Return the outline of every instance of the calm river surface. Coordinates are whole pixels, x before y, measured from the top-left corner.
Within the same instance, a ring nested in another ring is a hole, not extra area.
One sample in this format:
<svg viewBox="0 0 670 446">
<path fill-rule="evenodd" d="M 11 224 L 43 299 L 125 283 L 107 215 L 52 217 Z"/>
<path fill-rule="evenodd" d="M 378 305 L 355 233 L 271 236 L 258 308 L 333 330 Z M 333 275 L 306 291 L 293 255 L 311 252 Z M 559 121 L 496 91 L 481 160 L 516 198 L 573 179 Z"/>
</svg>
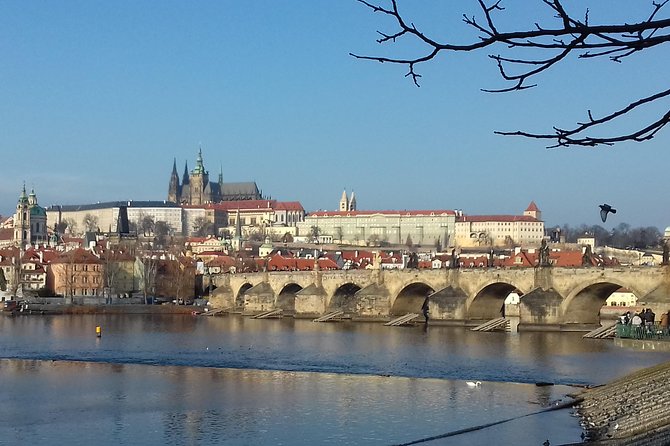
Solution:
<svg viewBox="0 0 670 446">
<path fill-rule="evenodd" d="M 256 320 L 234 316 L 217 318 L 155 315 L 0 316 L 0 378 L 2 385 L 0 404 L 0 444 L 79 444 L 310 445 L 314 444 L 385 445 L 405 443 L 537 412 L 579 390 L 570 385 L 600 384 L 640 368 L 670 360 L 670 354 L 617 348 L 607 340 L 583 340 L 580 333 L 481 333 L 453 327 L 385 327 L 379 323 L 315 323 L 304 320 Z M 468 445 L 485 444 L 540 445 L 548 438 L 552 445 L 580 441 L 580 426 L 568 409 L 524 417 L 473 432 L 422 443 L 432 445 Z M 483 381 L 480 387 L 467 387 L 465 380 Z M 538 381 L 557 383 L 546 388 L 534 385 Z M 102 338 L 95 338 L 95 326 L 102 326 Z"/>
</svg>

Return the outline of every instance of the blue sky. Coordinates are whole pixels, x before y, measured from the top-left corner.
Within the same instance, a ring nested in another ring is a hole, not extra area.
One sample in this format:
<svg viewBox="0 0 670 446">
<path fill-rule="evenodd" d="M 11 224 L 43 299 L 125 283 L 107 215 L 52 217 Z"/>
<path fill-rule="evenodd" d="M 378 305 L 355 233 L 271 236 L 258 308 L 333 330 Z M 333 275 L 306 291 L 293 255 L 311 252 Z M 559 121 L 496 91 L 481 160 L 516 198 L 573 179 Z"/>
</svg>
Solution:
<svg viewBox="0 0 670 446">
<path fill-rule="evenodd" d="M 493 130 L 549 131 L 554 124 L 567 126 L 584 117 L 587 109 L 604 113 L 666 87 L 669 59 L 659 48 L 619 64 L 603 61 L 569 61 L 537 79 L 539 87 L 519 93 L 487 94 L 479 89 L 504 85 L 486 53 L 451 55 L 417 68 L 423 76 L 421 89 L 404 77 L 405 67 L 354 60 L 348 53 L 410 55 L 419 49 L 406 43 L 386 48 L 375 43 L 377 30 L 394 31 L 393 24 L 353 0 L 273 1 L 190 1 L 60 1 L 0 1 L 0 215 L 11 214 L 23 183 L 35 188 L 42 205 L 134 199 L 165 199 L 174 156 L 181 176 L 185 159 L 192 169 L 200 143 L 207 169 L 216 177 L 222 164 L 225 181 L 256 181 L 266 194 L 281 200 L 299 200 L 307 210 L 335 210 L 343 189 L 355 191 L 360 209 L 461 209 L 470 214 L 520 213 L 534 199 L 548 224 L 600 224 L 597 205 L 607 201 L 620 211 L 603 226 L 613 227 L 624 221 L 634 226 L 670 226 L 665 180 L 669 163 L 670 129 L 647 144 L 622 144 L 611 148 L 546 150 L 542 142 L 494 135 Z M 425 2 L 412 15 L 416 26 L 452 40 L 468 41 L 473 35 L 460 21 L 461 13 L 476 13 L 475 1 Z M 592 23 L 644 17 L 651 9 L 651 2 L 595 0 L 590 6 Z M 506 20 L 533 21 L 542 8 L 540 0 L 508 0 Z M 582 2 L 570 1 L 571 7 L 583 12 Z"/>
</svg>

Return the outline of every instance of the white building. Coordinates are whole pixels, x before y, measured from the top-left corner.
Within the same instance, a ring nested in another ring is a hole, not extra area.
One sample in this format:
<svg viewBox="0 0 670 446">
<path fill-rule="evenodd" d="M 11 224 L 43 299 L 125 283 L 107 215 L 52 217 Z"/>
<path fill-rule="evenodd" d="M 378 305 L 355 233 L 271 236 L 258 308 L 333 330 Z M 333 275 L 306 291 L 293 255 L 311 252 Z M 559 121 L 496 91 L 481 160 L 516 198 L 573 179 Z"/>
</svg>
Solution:
<svg viewBox="0 0 670 446">
<path fill-rule="evenodd" d="M 318 228 L 319 236 L 329 236 L 337 243 L 357 245 L 384 242 L 392 244 L 405 244 L 410 242 L 415 245 L 433 246 L 439 242 L 442 246 L 448 246 L 453 238 L 456 214 L 451 210 L 413 210 L 409 211 L 385 210 L 383 211 L 341 211 L 329 212 L 325 211 L 313 212 L 306 216 L 304 222 L 298 224 L 298 234 L 303 237 L 312 235 L 313 227 Z"/>
<path fill-rule="evenodd" d="M 81 235 L 89 229 L 98 229 L 102 232 L 109 232 L 113 233 L 119 231 L 119 216 L 126 212 L 128 223 L 135 223 L 140 229 L 142 218 L 151 217 L 154 222 L 162 221 L 167 223 L 175 233 L 182 234 L 182 209 L 176 204 L 164 201 L 116 201 L 91 204 L 77 205 L 53 205 L 46 209 L 49 224 L 59 225 L 63 222 L 68 222 L 67 232 L 73 235 Z M 92 227 L 91 223 L 95 223 L 95 228 L 87 228 L 87 221 Z"/>
<path fill-rule="evenodd" d="M 455 244 L 460 247 L 507 246 L 532 245 L 540 245 L 545 234 L 544 223 L 541 219 L 541 213 L 533 201 L 522 215 L 466 215 L 459 211 L 455 225 Z"/>
</svg>

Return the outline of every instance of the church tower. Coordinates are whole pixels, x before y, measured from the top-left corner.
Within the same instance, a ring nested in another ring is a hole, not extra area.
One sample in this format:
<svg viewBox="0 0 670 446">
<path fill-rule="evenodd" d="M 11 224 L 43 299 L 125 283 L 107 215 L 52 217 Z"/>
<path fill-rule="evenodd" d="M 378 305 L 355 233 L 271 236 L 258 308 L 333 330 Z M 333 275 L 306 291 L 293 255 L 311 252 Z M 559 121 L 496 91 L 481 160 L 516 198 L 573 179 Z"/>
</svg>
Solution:
<svg viewBox="0 0 670 446">
<path fill-rule="evenodd" d="M 541 220 L 541 212 L 537 206 L 534 201 L 531 201 L 529 205 L 522 215 L 527 216 L 529 216 L 534 218 L 538 220 Z"/>
<path fill-rule="evenodd" d="M 46 210 L 39 205 L 34 190 L 31 190 L 30 196 L 26 194 L 25 183 L 17 204 L 16 212 L 14 216 L 14 242 L 22 247 L 30 243 L 36 243 L 47 240 L 47 217 Z"/>
<path fill-rule="evenodd" d="M 182 184 L 180 189 L 181 203 L 179 204 L 185 203 L 190 204 L 191 195 L 190 188 L 190 183 L 188 165 L 186 160 L 185 164 L 184 171 L 182 178 Z"/>
<path fill-rule="evenodd" d="M 352 190 L 348 205 L 348 210 L 351 211 L 356 211 L 357 209 L 357 207 L 355 195 L 354 191 Z"/>
<path fill-rule="evenodd" d="M 30 241 L 30 237 L 29 228 L 30 218 L 28 201 L 28 197 L 26 193 L 25 184 L 24 185 L 21 194 L 17 203 L 16 212 L 14 216 L 14 242 L 23 247 Z"/>
<path fill-rule="evenodd" d="M 348 198 L 346 193 L 346 189 L 343 191 L 341 199 L 339 203 L 339 211 L 341 212 L 345 212 L 349 210 L 349 203 Z"/>
<path fill-rule="evenodd" d="M 173 162 L 173 167 L 171 175 L 169 184 L 168 199 L 169 202 L 178 203 L 181 201 L 180 184 L 176 166 L 176 157 Z"/>
<path fill-rule="evenodd" d="M 209 184 L 209 178 L 208 173 L 205 169 L 202 157 L 202 151 L 200 148 L 196 162 L 196 166 L 191 173 L 189 181 L 190 183 L 190 204 L 195 205 L 201 205 L 206 203 L 211 200 L 208 199 L 205 189 Z"/>
</svg>

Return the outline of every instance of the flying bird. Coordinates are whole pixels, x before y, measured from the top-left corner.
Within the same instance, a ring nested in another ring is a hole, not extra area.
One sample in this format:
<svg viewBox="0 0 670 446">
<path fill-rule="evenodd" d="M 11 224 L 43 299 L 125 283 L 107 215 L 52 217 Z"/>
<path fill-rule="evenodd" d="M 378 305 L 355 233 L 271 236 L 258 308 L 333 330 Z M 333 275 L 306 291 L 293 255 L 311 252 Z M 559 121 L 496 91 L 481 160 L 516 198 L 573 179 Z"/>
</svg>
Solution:
<svg viewBox="0 0 670 446">
<path fill-rule="evenodd" d="M 617 211 L 609 205 L 607 204 L 601 204 L 600 206 L 599 204 L 600 210 L 600 215 L 603 222 L 606 222 L 607 217 L 609 213 L 616 214 Z"/>
</svg>

